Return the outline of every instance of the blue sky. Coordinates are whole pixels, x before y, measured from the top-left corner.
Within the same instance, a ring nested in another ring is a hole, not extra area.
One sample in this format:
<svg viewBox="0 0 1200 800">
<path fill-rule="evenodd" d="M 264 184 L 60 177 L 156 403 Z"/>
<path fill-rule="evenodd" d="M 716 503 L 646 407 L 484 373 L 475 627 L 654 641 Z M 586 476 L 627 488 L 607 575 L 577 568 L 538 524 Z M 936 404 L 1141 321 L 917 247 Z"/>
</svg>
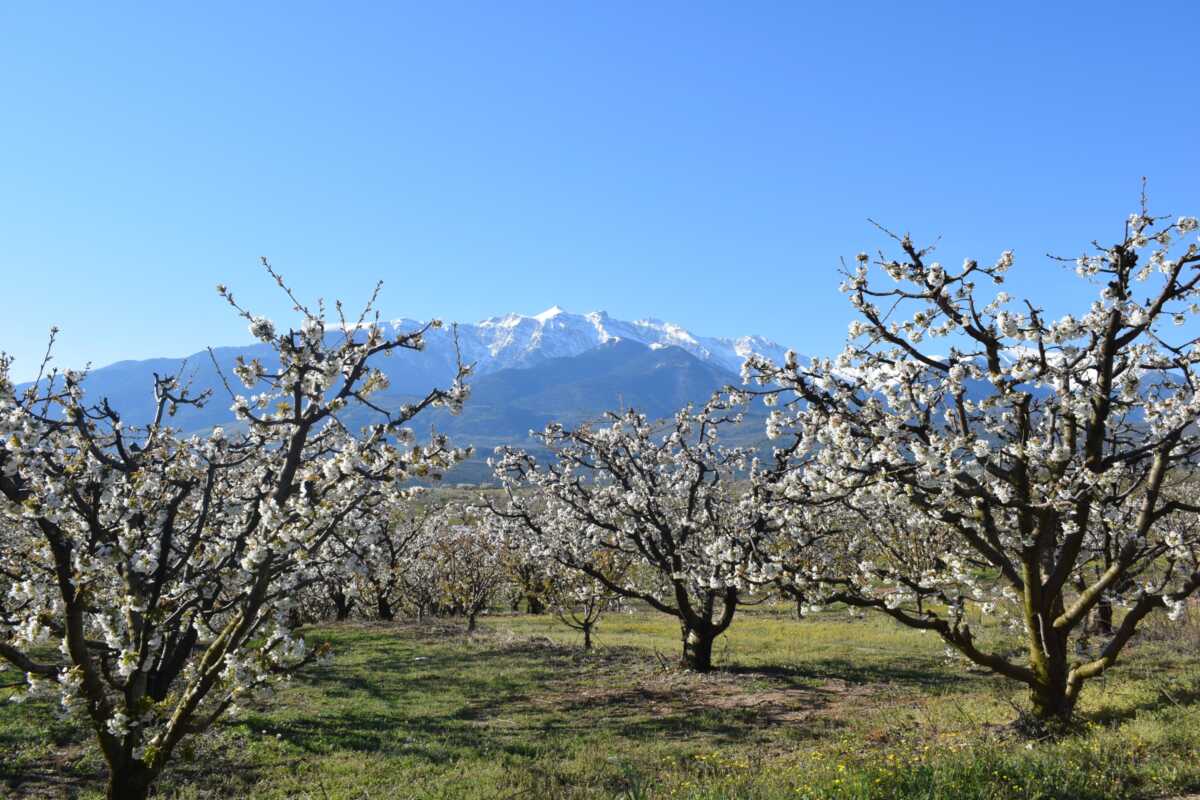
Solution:
<svg viewBox="0 0 1200 800">
<path fill-rule="evenodd" d="M 221 280 L 253 308 L 282 317 L 286 309 L 256 264 L 265 253 L 304 295 L 360 301 L 382 277 L 384 315 L 471 320 L 512 311 L 532 314 L 556 303 L 575 312 L 603 309 L 620 318 L 662 317 L 709 335 L 763 334 L 811 353 L 834 352 L 841 344 L 851 313 L 836 289 L 838 258 L 881 244 L 867 217 L 940 243 L 945 262 L 1017 251 L 1012 293 L 1028 292 L 1054 311 L 1085 303 L 1087 290 L 1042 255 L 1048 251 L 1076 255 L 1091 238 L 1114 239 L 1148 175 L 1154 210 L 1200 214 L 1195 4 L 1157 4 L 1148 12 L 1123 4 L 934 4 L 668 3 L 208 3 L 4 4 L 0 16 L 0 347 L 17 357 L 16 377 L 31 376 L 51 324 L 61 325 L 60 364 L 187 353 L 248 338 L 212 289 Z"/>
</svg>

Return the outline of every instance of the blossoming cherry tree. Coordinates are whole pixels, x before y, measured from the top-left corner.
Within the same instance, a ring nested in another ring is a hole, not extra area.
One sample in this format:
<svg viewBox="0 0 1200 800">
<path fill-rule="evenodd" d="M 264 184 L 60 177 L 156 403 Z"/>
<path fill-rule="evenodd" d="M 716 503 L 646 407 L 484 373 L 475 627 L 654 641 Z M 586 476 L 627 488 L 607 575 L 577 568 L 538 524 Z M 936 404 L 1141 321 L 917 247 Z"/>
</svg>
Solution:
<svg viewBox="0 0 1200 800">
<path fill-rule="evenodd" d="M 745 370 L 778 405 L 767 424 L 781 458 L 798 464 L 795 472 L 773 472 L 763 491 L 785 502 L 789 494 L 844 499 L 862 514 L 863 535 L 845 540 L 859 554 L 855 570 L 827 582 L 846 603 L 875 608 L 912 627 L 934 631 L 967 659 L 1029 686 L 1035 715 L 1045 720 L 1069 718 L 1085 683 L 1112 666 L 1144 618 L 1158 608 L 1177 615 L 1200 584 L 1200 536 L 1196 522 L 1195 465 L 1200 446 L 1195 317 L 1200 308 L 1200 255 L 1195 218 L 1159 219 L 1142 210 L 1128 219 L 1122 239 L 1073 261 L 1078 276 L 1096 287 L 1096 298 L 1083 312 L 1052 319 L 1032 300 L 1017 304 L 1004 292 L 986 299 L 982 286 L 1001 283 L 1015 260 L 1009 251 L 990 265 L 967 259 L 957 271 L 938 263 L 906 237 L 894 237 L 902 253 L 897 258 L 860 256 L 842 284 L 858 314 L 841 357 L 803 363 L 791 353 L 783 365 L 753 356 Z M 1010 617 L 1024 642 L 1024 657 L 984 648 L 968 620 L 970 609 Z M 1124 610 L 1104 644 L 1093 653 L 1082 640 L 1088 615 L 1110 605 Z"/>
<path fill-rule="evenodd" d="M 420 350 L 428 327 L 388 337 L 369 304 L 357 321 L 328 324 L 324 307 L 311 310 L 295 302 L 300 327 L 284 330 L 243 310 L 223 286 L 220 293 L 246 319 L 255 338 L 270 347 L 278 363 L 243 362 L 236 372 L 252 394 L 233 399 L 242 430 L 183 437 L 167 424 L 176 407 L 208 401 L 208 395 L 191 396 L 174 377 L 158 377 L 153 388 L 154 416 L 147 426 L 128 425 L 104 400 L 89 405 L 84 374 L 51 374 L 15 397 L 6 359 L 0 358 L 0 520 L 5 529 L 0 556 L 0 656 L 25 673 L 32 690 L 57 690 L 64 708 L 88 719 L 109 768 L 108 796 L 113 800 L 145 797 L 182 740 L 269 690 L 271 683 L 318 654 L 295 635 L 290 607 L 297 593 L 315 577 L 309 565 L 346 517 L 398 490 L 412 476 L 446 468 L 467 455 L 440 438 L 417 446 L 405 424 L 429 406 L 460 407 L 466 395 L 464 366 L 448 389 L 435 389 L 411 405 L 388 412 L 369 398 L 388 383 L 374 362 L 397 349 Z M 342 422 L 342 412 L 355 405 L 373 408 L 379 421 L 356 433 Z"/>
</svg>

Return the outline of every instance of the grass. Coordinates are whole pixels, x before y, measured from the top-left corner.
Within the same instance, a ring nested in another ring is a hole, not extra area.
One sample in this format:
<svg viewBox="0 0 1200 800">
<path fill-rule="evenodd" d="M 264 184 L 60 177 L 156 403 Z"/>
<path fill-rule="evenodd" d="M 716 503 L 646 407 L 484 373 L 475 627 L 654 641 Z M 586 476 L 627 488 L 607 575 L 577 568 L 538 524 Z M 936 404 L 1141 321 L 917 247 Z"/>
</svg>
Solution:
<svg viewBox="0 0 1200 800">
<path fill-rule="evenodd" d="M 744 613 L 714 649 L 719 670 L 703 677 L 673 669 L 679 631 L 669 619 L 649 613 L 609 616 L 598 629 L 598 651 L 587 655 L 578 648 L 578 635 L 549 616 L 492 616 L 469 638 L 458 623 L 376 625 L 355 623 L 314 629 L 309 638 L 330 640 L 339 654 L 331 665 L 309 668 L 281 690 L 272 707 L 226 722 L 177 761 L 160 785 L 160 795 L 179 800 L 224 797 L 287 798 L 692 798 L 1142 798 L 1170 796 L 1200 789 L 1200 670 L 1192 651 L 1165 637 L 1144 636 L 1124 664 L 1085 689 L 1079 732 L 1058 741 L 1030 743 L 1012 735 L 1009 725 L 1023 699 L 1012 685 L 947 662 L 941 643 L 878 617 L 854 621 L 833 612 L 800 622 L 767 608 Z M 96 798 L 102 791 L 103 772 L 84 729 L 55 717 L 51 701 L 0 704 L 0 796 Z"/>
</svg>

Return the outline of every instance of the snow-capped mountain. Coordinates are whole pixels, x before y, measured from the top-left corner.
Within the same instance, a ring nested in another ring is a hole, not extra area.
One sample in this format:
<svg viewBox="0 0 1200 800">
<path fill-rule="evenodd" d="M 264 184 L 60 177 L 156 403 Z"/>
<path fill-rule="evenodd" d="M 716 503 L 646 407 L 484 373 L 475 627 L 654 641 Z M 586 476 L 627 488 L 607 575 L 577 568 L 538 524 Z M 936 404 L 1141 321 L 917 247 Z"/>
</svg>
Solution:
<svg viewBox="0 0 1200 800">
<path fill-rule="evenodd" d="M 619 320 L 602 311 L 579 314 L 568 313 L 557 305 L 532 316 L 511 314 L 489 318 L 474 324 L 460 323 L 457 328 L 458 342 L 464 361 L 476 363 L 476 375 L 511 368 L 529 367 L 549 358 L 575 357 L 600 345 L 616 341 L 631 341 L 654 349 L 675 346 L 704 361 L 737 374 L 747 354 L 758 353 L 778 360 L 783 358 L 785 348 L 761 336 L 744 336 L 737 339 L 697 335 L 675 324 L 651 318 L 631 322 Z M 452 333 L 448 327 L 428 335 L 428 349 L 453 353 Z M 401 319 L 392 323 L 397 330 L 410 330 L 421 324 L 415 320 Z"/>
<path fill-rule="evenodd" d="M 556 306 L 533 316 L 514 314 L 429 330 L 424 351 L 399 350 L 376 364 L 389 377 L 389 390 L 375 402 L 398 405 L 424 395 L 432 386 L 446 386 L 456 372 L 456 343 L 464 363 L 474 363 L 472 396 L 462 417 L 430 414 L 442 430 L 467 434 L 475 443 L 511 441 L 552 420 L 585 420 L 612 408 L 635 407 L 654 416 L 667 415 L 687 402 L 703 402 L 720 387 L 739 383 L 738 373 L 746 355 L 756 352 L 778 360 L 784 358 L 784 348 L 762 337 L 747 336 L 735 339 L 699 336 L 675 324 L 653 319 L 626 322 L 602 312 L 571 314 Z M 153 374 L 179 374 L 195 394 L 210 389 L 213 400 L 202 408 L 182 407 L 172 423 L 189 432 L 232 423 L 231 402 L 222 376 L 231 377 L 237 357 L 260 358 L 270 371 L 275 361 L 271 347 L 258 343 L 214 348 L 188 357 L 124 361 L 91 370 L 83 385 L 91 400 L 107 399 L 128 424 L 143 424 L 153 411 Z M 424 324 L 408 318 L 389 323 L 393 334 L 418 329 Z"/>
</svg>

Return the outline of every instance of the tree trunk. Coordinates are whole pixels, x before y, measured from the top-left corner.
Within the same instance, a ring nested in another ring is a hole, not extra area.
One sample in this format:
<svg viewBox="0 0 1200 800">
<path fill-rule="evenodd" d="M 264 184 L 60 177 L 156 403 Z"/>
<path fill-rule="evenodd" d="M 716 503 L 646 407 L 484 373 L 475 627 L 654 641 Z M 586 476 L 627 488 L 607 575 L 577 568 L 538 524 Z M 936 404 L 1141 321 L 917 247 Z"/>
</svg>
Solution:
<svg viewBox="0 0 1200 800">
<path fill-rule="evenodd" d="M 131 764 L 116 768 L 111 768 L 107 785 L 106 794 L 106 800 L 146 800 L 153 781 L 153 775 L 149 770 L 139 764 Z"/>
<path fill-rule="evenodd" d="M 353 604 L 353 600 L 347 596 L 344 592 L 339 589 L 335 589 L 331 591 L 331 597 L 335 605 L 335 613 L 337 621 L 344 621 L 349 617 Z"/>
<path fill-rule="evenodd" d="M 582 624 L 582 630 L 584 638 L 584 649 L 589 651 L 592 647 L 592 643 L 591 632 L 593 624 L 594 623 L 586 622 Z"/>
<path fill-rule="evenodd" d="M 1114 631 L 1114 610 L 1111 601 L 1107 599 L 1102 599 L 1097 603 L 1096 610 L 1096 634 L 1104 636 L 1111 636 Z"/>
<path fill-rule="evenodd" d="M 468 613 L 468 619 L 467 630 L 469 633 L 475 631 L 477 626 L 475 613 Z"/>
<path fill-rule="evenodd" d="M 540 597 L 534 593 L 529 593 L 526 595 L 527 613 L 532 614 L 544 614 L 546 607 Z"/>
<path fill-rule="evenodd" d="M 382 595 L 378 595 L 377 600 L 377 611 L 380 619 L 389 622 L 394 620 L 394 612 L 386 597 Z"/>
<path fill-rule="evenodd" d="M 690 670 L 703 673 L 712 670 L 712 652 L 715 636 L 711 631 L 694 628 L 685 628 L 683 646 L 683 663 Z"/>
<path fill-rule="evenodd" d="M 1034 716 L 1043 722 L 1066 721 L 1071 717 L 1075 702 L 1068 689 L 1069 658 L 1067 653 L 1068 635 L 1048 630 L 1043 637 L 1033 636 L 1031 641 L 1032 651 L 1031 667 L 1037 679 L 1031 687 L 1031 699 Z"/>
<path fill-rule="evenodd" d="M 1043 722 L 1066 722 L 1072 717 L 1075 703 L 1074 699 L 1069 696 L 1064 681 L 1063 685 L 1045 684 L 1032 687 L 1030 694 L 1034 717 Z"/>
</svg>

